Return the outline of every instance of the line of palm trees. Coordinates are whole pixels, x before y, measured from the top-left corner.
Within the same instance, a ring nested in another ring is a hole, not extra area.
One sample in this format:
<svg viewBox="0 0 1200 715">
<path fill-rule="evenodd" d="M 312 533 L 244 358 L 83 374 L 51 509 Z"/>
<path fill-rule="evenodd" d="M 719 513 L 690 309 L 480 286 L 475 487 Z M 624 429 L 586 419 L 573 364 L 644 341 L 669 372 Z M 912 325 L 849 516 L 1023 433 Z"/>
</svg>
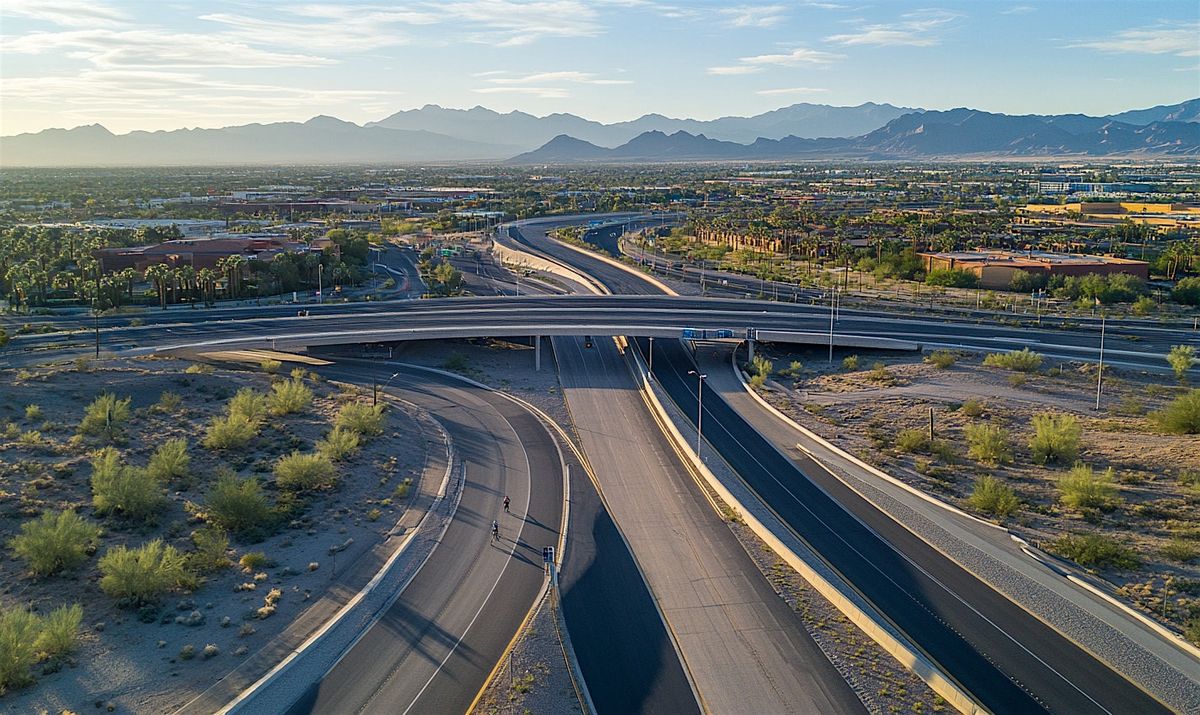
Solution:
<svg viewBox="0 0 1200 715">
<path fill-rule="evenodd" d="M 153 283 L 163 310 L 170 303 L 178 303 L 186 296 L 195 301 L 210 303 L 216 301 L 217 283 L 223 276 L 226 282 L 226 298 L 239 298 L 244 290 L 244 268 L 248 260 L 242 255 L 232 255 L 218 260 L 215 270 L 208 268 L 195 269 L 192 265 L 171 266 L 164 263 L 153 264 L 145 269 L 145 278 Z"/>
</svg>

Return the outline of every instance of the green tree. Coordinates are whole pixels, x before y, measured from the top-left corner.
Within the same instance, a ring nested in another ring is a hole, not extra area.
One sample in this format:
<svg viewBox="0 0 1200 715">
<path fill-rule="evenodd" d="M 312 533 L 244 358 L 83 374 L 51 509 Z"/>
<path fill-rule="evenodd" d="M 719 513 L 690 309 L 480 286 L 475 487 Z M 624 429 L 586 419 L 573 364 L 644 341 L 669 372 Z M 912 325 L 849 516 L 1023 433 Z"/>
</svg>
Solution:
<svg viewBox="0 0 1200 715">
<path fill-rule="evenodd" d="M 1174 345 L 1170 350 L 1166 356 L 1166 360 L 1173 370 L 1180 383 L 1187 384 L 1187 372 L 1193 365 L 1197 363 L 1195 346 L 1187 345 Z"/>
</svg>

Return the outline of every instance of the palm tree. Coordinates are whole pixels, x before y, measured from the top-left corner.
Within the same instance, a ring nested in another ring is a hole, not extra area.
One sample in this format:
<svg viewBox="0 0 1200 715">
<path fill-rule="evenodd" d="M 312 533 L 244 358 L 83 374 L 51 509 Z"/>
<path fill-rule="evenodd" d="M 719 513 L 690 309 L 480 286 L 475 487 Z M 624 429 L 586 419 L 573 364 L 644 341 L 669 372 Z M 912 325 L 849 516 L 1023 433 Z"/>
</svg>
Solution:
<svg viewBox="0 0 1200 715">
<path fill-rule="evenodd" d="M 145 272 L 145 277 L 155 283 L 159 295 L 161 308 L 165 311 L 166 305 L 166 298 L 167 282 L 173 277 L 173 270 L 164 264 L 159 263 L 149 266 Z"/>
<path fill-rule="evenodd" d="M 219 275 L 217 272 L 209 268 L 203 268 L 198 271 L 197 275 L 200 283 L 202 298 L 207 304 L 211 304 L 215 299 L 213 294 L 215 291 L 215 283 Z"/>
<path fill-rule="evenodd" d="M 232 255 L 222 259 L 218 263 L 219 268 L 228 275 L 229 298 L 236 298 L 240 292 L 240 287 L 242 270 L 247 261 L 245 257 L 240 255 Z"/>
<path fill-rule="evenodd" d="M 195 286 L 196 276 L 196 270 L 190 265 L 182 265 L 175 268 L 175 274 L 180 286 L 189 294 L 194 302 L 196 298 L 196 290 Z"/>
</svg>

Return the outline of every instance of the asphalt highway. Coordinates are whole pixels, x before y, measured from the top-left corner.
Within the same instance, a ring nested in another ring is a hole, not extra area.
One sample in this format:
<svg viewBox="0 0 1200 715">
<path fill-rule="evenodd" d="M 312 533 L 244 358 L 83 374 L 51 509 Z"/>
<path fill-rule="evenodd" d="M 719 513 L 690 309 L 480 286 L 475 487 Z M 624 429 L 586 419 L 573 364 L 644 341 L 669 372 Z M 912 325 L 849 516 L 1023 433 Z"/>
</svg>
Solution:
<svg viewBox="0 0 1200 715">
<path fill-rule="evenodd" d="M 1168 712 L 1157 700 L 965 570 L 873 506 L 810 460 L 798 465 L 786 459 L 713 392 L 706 390 L 707 438 L 755 492 L 794 530 L 959 682 L 995 712 L 1128 713 Z M 686 373 L 693 365 L 680 343 L 658 340 L 655 373 L 676 403 L 696 422 L 696 387 Z M 625 271 L 557 244 L 540 231 L 523 232 L 520 237 L 530 246 L 594 276 L 616 291 L 639 279 Z M 634 290 L 644 294 L 656 289 L 642 280 Z"/>
<path fill-rule="evenodd" d="M 501 395 L 422 371 L 404 373 L 402 368 L 387 363 L 369 367 L 361 364 L 329 366 L 320 370 L 328 377 L 360 382 L 373 375 L 383 380 L 398 369 L 403 373 L 388 386 L 388 392 L 431 411 L 448 431 L 466 475 L 458 510 L 438 545 L 394 603 L 322 679 L 298 697 L 288 713 L 464 713 L 533 604 L 543 582 L 542 547 L 557 544 L 563 504 L 563 474 L 553 437 L 533 414 Z M 500 541 L 493 541 L 490 531 L 492 519 L 500 521 Z M 504 514 L 501 502 L 505 493 L 512 498 L 512 513 Z"/>
<path fill-rule="evenodd" d="M 1152 713 L 1169 711 L 1149 695 L 939 552 L 879 510 L 809 458 L 796 463 L 783 456 L 712 390 L 705 387 L 704 412 L 705 437 L 723 456 L 752 490 L 819 554 L 988 708 L 998 713 L 1035 711 L 1040 706 L 1057 713 Z M 685 349 L 677 341 L 658 341 L 653 345 L 655 377 L 694 424 L 696 417 L 697 381 L 686 373 L 696 367 Z"/>
</svg>

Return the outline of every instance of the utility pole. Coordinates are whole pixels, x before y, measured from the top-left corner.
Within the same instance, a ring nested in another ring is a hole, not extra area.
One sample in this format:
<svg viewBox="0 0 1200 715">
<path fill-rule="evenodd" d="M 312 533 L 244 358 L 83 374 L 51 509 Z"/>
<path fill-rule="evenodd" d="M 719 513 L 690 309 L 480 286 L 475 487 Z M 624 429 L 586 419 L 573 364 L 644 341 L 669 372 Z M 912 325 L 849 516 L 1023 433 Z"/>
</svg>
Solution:
<svg viewBox="0 0 1200 715">
<path fill-rule="evenodd" d="M 649 349 L 648 368 L 649 374 L 648 376 L 652 381 L 653 377 L 652 373 L 653 371 L 653 336 L 649 336 Z"/>
<path fill-rule="evenodd" d="M 698 402 L 697 425 L 697 431 L 696 450 L 697 458 L 703 461 L 701 451 L 703 406 L 702 408 L 703 386 L 707 375 L 690 369 L 689 375 L 696 375 L 698 379 Z"/>
<path fill-rule="evenodd" d="M 319 262 L 318 267 L 318 302 L 323 304 L 323 264 Z"/>
<path fill-rule="evenodd" d="M 1096 392 L 1095 409 L 1099 411 L 1101 397 L 1103 368 L 1105 328 L 1106 315 L 1102 312 L 1102 319 L 1100 339 L 1099 357 L 1099 361 Z"/>
<path fill-rule="evenodd" d="M 94 332 L 95 332 L 95 358 L 99 360 L 100 354 L 100 333 L 98 321 L 98 304 L 94 301 L 93 306 Z"/>
</svg>

